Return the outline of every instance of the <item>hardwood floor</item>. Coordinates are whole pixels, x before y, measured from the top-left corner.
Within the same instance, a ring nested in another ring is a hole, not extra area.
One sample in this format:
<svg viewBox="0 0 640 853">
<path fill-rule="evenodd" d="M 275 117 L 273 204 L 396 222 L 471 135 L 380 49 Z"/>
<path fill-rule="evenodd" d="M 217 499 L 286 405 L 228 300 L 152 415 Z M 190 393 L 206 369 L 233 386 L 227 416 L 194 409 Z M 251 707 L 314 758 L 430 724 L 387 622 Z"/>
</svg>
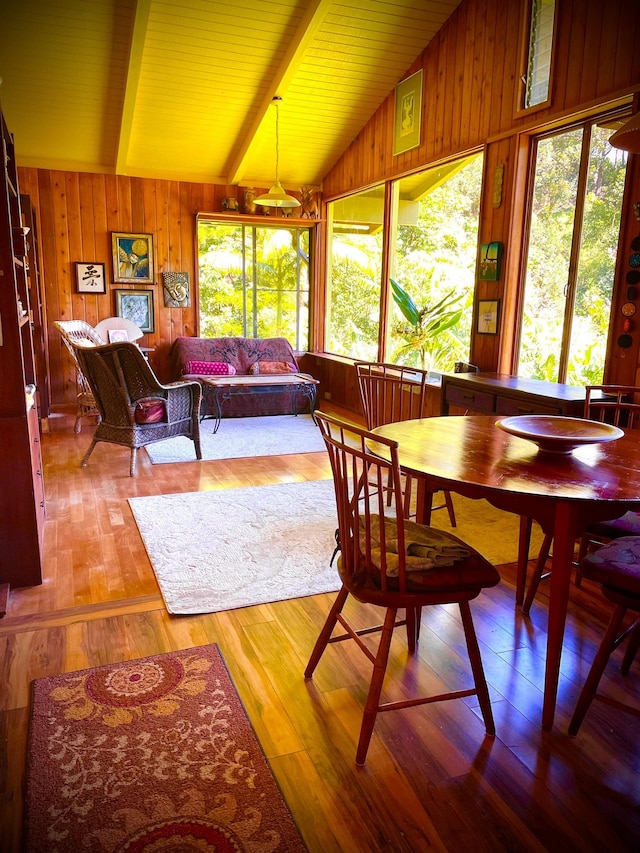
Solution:
<svg viewBox="0 0 640 853">
<path fill-rule="evenodd" d="M 0 756 L 0 851 L 16 853 L 20 848 L 30 683 L 34 678 L 206 643 L 218 644 L 275 775 L 311 852 L 350 851 L 619 851 L 640 849 L 640 753 L 639 720 L 595 702 L 577 738 L 566 736 L 568 723 L 609 610 L 596 587 L 572 588 L 555 727 L 547 733 L 540 728 L 547 602 L 544 582 L 528 619 L 514 609 L 514 566 L 501 567 L 503 582 L 472 603 L 498 736 L 487 739 L 474 698 L 379 715 L 365 768 L 355 767 L 355 750 L 371 667 L 351 643 L 329 647 L 311 682 L 303 680 L 304 666 L 333 596 L 323 595 L 202 616 L 169 617 L 126 499 L 131 496 L 206 490 L 330 477 L 324 453 L 212 462 L 151 465 L 144 450 L 139 453 L 137 477 L 129 478 L 129 450 L 100 444 L 85 469 L 78 467 L 92 432 L 87 423 L 76 437 L 71 414 L 52 415 L 43 442 L 47 512 L 43 585 L 10 591 L 7 615 L 0 620 L 2 752 Z M 469 682 L 461 626 L 454 608 L 436 607 L 424 612 L 419 655 L 409 659 L 400 631 L 392 649 L 388 695 L 410 695 L 416 686 L 435 690 Z M 638 660 L 624 679 L 611 661 L 602 687 L 640 704 L 640 664 Z M 446 510 L 435 520 L 447 528 Z"/>
</svg>

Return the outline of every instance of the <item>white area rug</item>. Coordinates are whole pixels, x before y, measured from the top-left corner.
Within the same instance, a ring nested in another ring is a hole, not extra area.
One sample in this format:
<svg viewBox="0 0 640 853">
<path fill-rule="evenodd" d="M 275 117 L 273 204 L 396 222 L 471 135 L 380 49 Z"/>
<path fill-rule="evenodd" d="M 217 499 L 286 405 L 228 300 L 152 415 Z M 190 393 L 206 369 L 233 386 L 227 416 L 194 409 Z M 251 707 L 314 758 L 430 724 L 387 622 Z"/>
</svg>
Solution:
<svg viewBox="0 0 640 853">
<path fill-rule="evenodd" d="M 207 613 L 321 593 L 339 589 L 337 569 L 328 565 L 335 546 L 336 508 L 332 479 L 204 492 L 132 498 L 129 502 L 153 567 L 168 611 L 173 614 Z"/>
<path fill-rule="evenodd" d="M 339 585 L 336 568 L 328 566 L 335 544 L 334 533 L 337 525 L 333 480 L 325 480 L 171 495 L 131 498 L 129 502 L 153 567 L 168 611 L 173 614 L 190 614 L 214 612 L 337 590 Z M 519 516 L 493 509 L 485 500 L 473 501 L 453 494 L 458 528 L 450 529 L 446 510 L 435 511 L 433 525 L 450 531 L 475 548 L 497 566 L 517 560 Z M 543 536 L 535 525 L 530 554 L 536 554 Z"/>
<path fill-rule="evenodd" d="M 311 415 L 280 415 L 265 417 L 231 418 L 223 419 L 217 433 L 213 433 L 214 419 L 206 419 L 200 424 L 202 455 L 204 460 L 280 455 L 321 451 L 326 449 L 318 427 L 314 424 Z M 194 443 L 183 435 L 146 446 L 147 452 L 153 464 L 196 461 Z"/>
</svg>

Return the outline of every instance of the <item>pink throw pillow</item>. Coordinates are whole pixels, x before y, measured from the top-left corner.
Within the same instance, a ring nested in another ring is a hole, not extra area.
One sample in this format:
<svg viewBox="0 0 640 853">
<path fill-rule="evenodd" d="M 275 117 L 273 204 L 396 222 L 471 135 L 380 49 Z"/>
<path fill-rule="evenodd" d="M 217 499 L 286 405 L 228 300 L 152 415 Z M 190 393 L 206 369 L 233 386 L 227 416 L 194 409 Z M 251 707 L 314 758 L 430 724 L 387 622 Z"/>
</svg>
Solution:
<svg viewBox="0 0 640 853">
<path fill-rule="evenodd" d="M 195 375 L 235 375 L 236 371 L 235 367 L 229 363 L 225 362 L 191 361 L 186 363 L 183 373 Z"/>
<path fill-rule="evenodd" d="M 252 364 L 250 368 L 250 373 L 254 375 L 265 374 L 274 374 L 295 373 L 296 369 L 295 365 L 287 362 L 263 361 L 259 361 Z"/>
</svg>

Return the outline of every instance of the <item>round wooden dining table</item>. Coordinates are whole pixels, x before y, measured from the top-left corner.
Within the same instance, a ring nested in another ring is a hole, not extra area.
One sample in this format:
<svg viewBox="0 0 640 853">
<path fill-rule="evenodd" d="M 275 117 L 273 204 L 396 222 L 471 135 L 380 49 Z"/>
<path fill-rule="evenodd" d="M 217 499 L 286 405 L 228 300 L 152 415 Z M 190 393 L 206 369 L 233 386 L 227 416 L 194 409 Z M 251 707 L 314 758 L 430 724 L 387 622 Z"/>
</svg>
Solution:
<svg viewBox="0 0 640 853">
<path fill-rule="evenodd" d="M 543 531 L 554 536 L 550 592 L 542 726 L 547 729 L 553 726 L 575 541 L 595 521 L 617 518 L 630 509 L 640 509 L 640 431 L 628 430 L 618 439 L 604 443 L 583 445 L 566 454 L 541 451 L 532 441 L 506 432 L 496 426 L 496 416 L 465 415 L 436 417 L 398 422 L 379 427 L 373 432 L 397 441 L 400 467 L 417 480 L 417 521 L 429 524 L 432 494 L 442 488 L 475 499 L 483 498 L 497 508 L 539 521 Z"/>
</svg>

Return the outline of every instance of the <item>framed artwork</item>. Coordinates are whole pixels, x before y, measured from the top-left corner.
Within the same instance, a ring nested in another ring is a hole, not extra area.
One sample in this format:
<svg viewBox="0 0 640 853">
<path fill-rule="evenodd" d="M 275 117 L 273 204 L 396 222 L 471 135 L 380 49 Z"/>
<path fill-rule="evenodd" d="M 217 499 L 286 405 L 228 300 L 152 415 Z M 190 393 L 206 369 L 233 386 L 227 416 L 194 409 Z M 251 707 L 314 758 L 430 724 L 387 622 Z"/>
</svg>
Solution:
<svg viewBox="0 0 640 853">
<path fill-rule="evenodd" d="M 141 329 L 144 334 L 153 333 L 155 329 L 154 316 L 153 290 L 148 289 L 134 290 L 116 289 L 115 293 L 116 301 L 116 316 L 128 319 Z"/>
<path fill-rule="evenodd" d="M 76 288 L 78 293 L 89 293 L 106 294 L 106 289 L 105 267 L 104 263 L 87 262 L 76 262 Z"/>
<path fill-rule="evenodd" d="M 164 288 L 164 301 L 165 307 L 189 307 L 190 303 L 190 299 L 189 276 L 188 272 L 162 272 Z"/>
<path fill-rule="evenodd" d="M 477 334 L 497 335 L 498 331 L 498 324 L 500 300 L 496 299 L 483 299 L 478 300 L 477 319 Z"/>
<path fill-rule="evenodd" d="M 422 96 L 423 74 L 422 69 L 396 85 L 395 91 L 395 117 L 394 132 L 393 155 L 398 155 L 419 146 L 421 135 Z"/>
<path fill-rule="evenodd" d="M 478 276 L 479 280 L 494 281 L 500 280 L 500 269 L 503 245 L 501 242 L 491 242 L 493 243 L 481 244 L 480 249 L 480 255 Z"/>
<path fill-rule="evenodd" d="M 120 342 L 126 342 L 129 340 L 127 332 L 125 329 L 107 329 L 109 343 Z"/>
<path fill-rule="evenodd" d="M 153 260 L 154 256 L 153 247 L 153 238 L 151 234 L 139 234 L 112 232 L 113 281 L 117 283 L 153 283 Z"/>
</svg>

